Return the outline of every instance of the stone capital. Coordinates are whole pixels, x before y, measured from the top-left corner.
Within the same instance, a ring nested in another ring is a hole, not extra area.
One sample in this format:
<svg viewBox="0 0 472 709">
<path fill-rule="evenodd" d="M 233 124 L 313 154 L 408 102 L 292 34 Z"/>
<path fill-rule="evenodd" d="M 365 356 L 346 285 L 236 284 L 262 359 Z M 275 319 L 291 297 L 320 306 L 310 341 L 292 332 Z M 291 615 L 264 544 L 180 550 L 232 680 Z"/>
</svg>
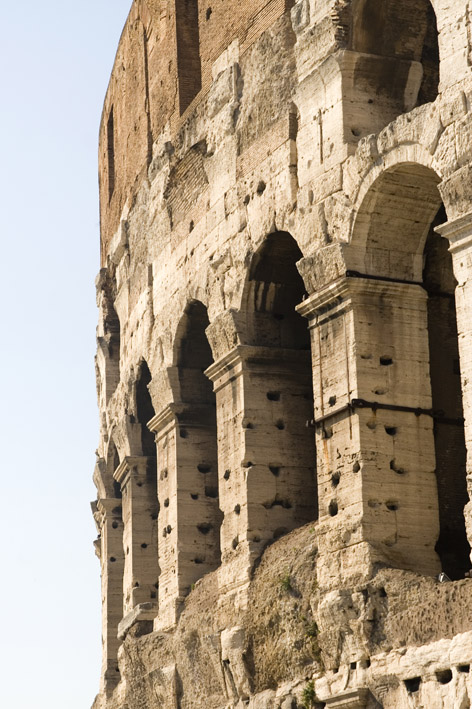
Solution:
<svg viewBox="0 0 472 709">
<path fill-rule="evenodd" d="M 325 700 L 326 706 L 332 709 L 365 709 L 370 692 L 369 692 L 368 688 L 358 688 L 354 689 L 349 689 L 337 695 Z"/>
<path fill-rule="evenodd" d="M 309 352 L 302 350 L 298 350 L 247 345 L 239 345 L 213 364 L 205 371 L 205 375 L 214 383 L 216 392 L 228 382 L 242 375 L 245 369 L 251 368 L 253 370 L 260 366 L 263 371 L 269 366 L 273 369 L 277 364 L 281 365 L 282 372 L 286 372 L 287 363 L 291 362 L 295 366 L 309 357 Z"/>
<path fill-rule="evenodd" d="M 472 213 L 469 213 L 439 226 L 434 230 L 443 237 L 448 239 L 450 243 L 449 250 L 453 255 L 472 248 Z"/>
<path fill-rule="evenodd" d="M 149 458 L 145 456 L 126 456 L 123 460 L 113 474 L 113 478 L 123 487 L 127 484 L 134 470 L 138 474 L 145 474 Z"/>
<path fill-rule="evenodd" d="M 371 297 L 376 299 L 380 297 L 394 299 L 400 298 L 405 301 L 423 299 L 427 299 L 427 293 L 419 283 L 392 280 L 384 278 L 376 278 L 355 272 L 349 272 L 344 276 L 331 283 L 309 297 L 296 308 L 299 313 L 310 320 L 314 324 L 320 324 L 352 306 L 359 300 Z"/>
</svg>

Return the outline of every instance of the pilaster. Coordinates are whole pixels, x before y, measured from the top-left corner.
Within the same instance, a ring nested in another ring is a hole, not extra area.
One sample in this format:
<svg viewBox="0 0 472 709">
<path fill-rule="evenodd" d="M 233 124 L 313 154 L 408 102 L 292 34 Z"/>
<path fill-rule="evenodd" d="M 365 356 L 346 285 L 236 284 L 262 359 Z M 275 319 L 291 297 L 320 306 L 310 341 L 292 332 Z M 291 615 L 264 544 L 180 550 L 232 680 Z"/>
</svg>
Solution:
<svg viewBox="0 0 472 709">
<path fill-rule="evenodd" d="M 245 606 L 245 592 L 254 563 L 267 544 L 316 517 L 315 464 L 313 432 L 306 428 L 306 422 L 312 415 L 312 400 L 309 352 L 295 350 L 239 345 L 210 367 L 205 373 L 213 382 L 217 401 L 218 455 L 220 506 L 224 516 L 221 532 L 221 553 L 222 565 L 219 572 L 220 595 L 232 594 L 237 605 Z"/>
<path fill-rule="evenodd" d="M 101 580 L 102 602 L 102 645 L 103 649 L 102 658 L 101 691 L 107 695 L 111 694 L 113 690 L 120 680 L 120 675 L 118 665 L 118 651 L 120 644 L 118 637 L 118 626 L 123 616 L 123 575 L 124 567 L 122 511 L 121 500 L 115 499 L 99 499 L 96 504 L 96 519 L 100 517 L 101 539 Z"/>
<path fill-rule="evenodd" d="M 122 495 L 123 521 L 124 526 L 123 539 L 124 556 L 123 601 L 124 618 L 120 626 L 120 636 L 133 624 L 141 620 L 148 622 L 157 614 L 157 588 L 159 575 L 157 529 L 158 506 L 155 475 L 156 466 L 155 459 L 150 457 L 125 457 L 116 470 L 113 477 L 120 484 Z"/>
<path fill-rule="evenodd" d="M 159 594 L 159 613 L 155 626 L 157 630 L 171 628 L 176 623 L 183 600 L 195 582 L 219 564 L 220 552 L 219 538 L 220 514 L 218 506 L 218 492 L 215 407 L 180 404 L 170 404 L 149 422 L 149 427 L 156 435 L 158 470 L 159 528 L 159 561 L 160 571 Z"/>
<path fill-rule="evenodd" d="M 427 294 L 420 285 L 366 277 L 342 277 L 302 303 L 297 310 L 309 319 L 311 332 L 319 505 L 320 560 L 316 567 L 320 586 L 328 588 L 355 582 L 370 575 L 376 561 L 433 575 L 439 571 L 438 559 L 434 550 L 439 531 L 427 324 Z"/>
</svg>

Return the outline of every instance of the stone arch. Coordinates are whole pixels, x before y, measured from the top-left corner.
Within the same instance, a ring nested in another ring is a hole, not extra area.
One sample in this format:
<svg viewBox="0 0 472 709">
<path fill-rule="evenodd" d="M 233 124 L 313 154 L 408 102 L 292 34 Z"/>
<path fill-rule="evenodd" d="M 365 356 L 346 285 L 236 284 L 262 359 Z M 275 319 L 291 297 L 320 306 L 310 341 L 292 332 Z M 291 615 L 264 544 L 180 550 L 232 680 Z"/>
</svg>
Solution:
<svg viewBox="0 0 472 709">
<path fill-rule="evenodd" d="M 438 190 L 439 178 L 431 168 L 417 163 L 400 162 L 382 171 L 362 190 L 361 201 L 353 219 L 350 243 L 355 253 L 356 263 L 360 264 L 364 273 L 374 275 L 411 281 L 422 282 L 423 250 L 430 226 L 441 205 L 441 197 Z"/>
<path fill-rule="evenodd" d="M 245 412 L 249 450 L 266 451 L 268 467 L 271 473 L 271 482 L 266 486 L 267 494 L 258 513 L 263 521 L 258 521 L 262 538 L 278 536 L 316 518 L 317 506 L 315 475 L 315 447 L 313 431 L 306 426 L 313 417 L 313 395 L 309 332 L 306 320 L 295 310 L 306 295 L 305 285 L 296 265 L 303 255 L 295 239 L 287 231 L 275 231 L 266 236 L 249 263 L 243 297 L 243 309 L 247 326 L 246 337 L 251 349 L 247 362 L 247 381 L 245 393 Z M 253 474 L 254 498 L 248 488 L 248 505 L 253 504 L 259 493 L 256 488 L 262 477 L 263 460 L 257 459 L 261 478 Z M 267 450 L 267 440 L 271 440 L 271 447 Z"/>
<path fill-rule="evenodd" d="M 261 346 L 286 348 L 300 350 L 309 350 L 310 346 L 309 336 L 305 319 L 298 314 L 295 308 L 306 295 L 305 285 L 296 265 L 303 255 L 296 241 L 287 231 L 274 231 L 267 236 L 252 257 L 242 298 L 241 309 L 246 313 L 246 335 L 248 344 L 256 344 Z"/>
<path fill-rule="evenodd" d="M 418 508 L 414 513 L 421 514 L 420 506 L 438 507 L 439 537 L 436 547 L 444 571 L 452 578 L 461 578 L 468 568 L 468 548 L 463 510 L 467 500 L 465 461 L 465 447 L 454 290 L 456 285 L 447 241 L 436 234 L 434 228 L 447 219 L 438 188 L 440 178 L 431 168 L 414 163 L 403 162 L 391 167 L 380 174 L 367 191 L 355 216 L 351 241 L 361 272 L 347 272 L 352 276 L 366 277 L 377 283 L 386 282 L 395 284 L 396 294 L 389 303 L 380 294 L 372 324 L 372 343 L 359 345 L 379 350 L 373 358 L 387 374 L 385 387 L 378 389 L 380 402 L 400 406 L 417 391 L 418 406 L 426 412 L 420 416 L 424 432 L 423 448 L 425 459 L 429 454 L 435 463 L 438 499 L 434 488 L 430 488 L 429 499 L 417 500 Z M 400 499 L 402 484 L 408 486 L 418 470 L 408 470 L 408 456 L 401 461 L 392 451 L 391 468 Z M 406 495 L 404 506 L 413 508 L 412 487 Z M 402 426 L 395 441 L 398 451 L 402 446 Z"/>
<path fill-rule="evenodd" d="M 369 128 L 375 133 L 389 123 L 397 116 L 416 107 L 435 100 L 438 94 L 439 82 L 439 47 L 436 14 L 430 0 L 358 0 L 353 3 L 350 47 L 352 52 L 352 72 L 346 74 L 346 88 L 351 89 L 355 105 L 350 121 L 353 134 L 365 135 Z"/>
<path fill-rule="evenodd" d="M 218 567 L 221 559 L 220 541 L 221 513 L 219 507 L 218 465 L 216 403 L 212 385 L 204 373 L 213 362 L 213 355 L 205 332 L 209 322 L 206 306 L 200 300 L 190 300 L 185 308 L 176 331 L 173 347 L 172 385 L 174 400 L 163 417 L 158 436 L 158 479 L 160 507 L 162 515 L 160 526 L 164 531 L 159 541 L 162 556 L 161 571 L 164 570 L 164 585 L 170 595 L 175 592 L 179 598 L 184 597 L 199 578 Z M 176 571 L 172 572 L 169 562 L 171 545 L 175 545 Z M 174 591 L 172 576 L 177 576 L 177 586 Z"/>
</svg>

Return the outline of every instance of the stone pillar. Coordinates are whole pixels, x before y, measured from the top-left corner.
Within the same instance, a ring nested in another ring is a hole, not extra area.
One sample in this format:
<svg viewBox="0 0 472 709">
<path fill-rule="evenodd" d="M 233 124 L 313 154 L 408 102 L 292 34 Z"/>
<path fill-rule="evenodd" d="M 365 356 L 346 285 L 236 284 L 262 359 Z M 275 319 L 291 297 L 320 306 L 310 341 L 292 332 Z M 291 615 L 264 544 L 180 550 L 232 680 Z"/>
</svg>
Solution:
<svg viewBox="0 0 472 709">
<path fill-rule="evenodd" d="M 220 503 L 224 516 L 221 532 L 222 565 L 219 575 L 220 594 L 235 593 L 235 602 L 244 607 L 246 597 L 245 593 L 253 565 L 267 544 L 287 532 L 315 518 L 316 510 L 314 433 L 306 427 L 306 420 L 312 417 L 309 352 L 239 345 L 205 371 L 214 383 L 217 404 L 218 452 Z"/>
<path fill-rule="evenodd" d="M 157 524 L 158 511 L 157 488 L 155 477 L 155 459 L 148 457 L 127 457 L 120 464 L 113 477 L 121 485 L 124 530 L 123 535 L 124 563 L 123 590 L 123 606 L 124 616 L 119 628 L 119 634 L 122 638 L 127 630 L 136 622 L 151 622 L 157 614 L 157 587 L 159 574 L 158 559 Z"/>
<path fill-rule="evenodd" d="M 101 546 L 100 550 L 101 568 L 102 618 L 102 667 L 100 692 L 110 695 L 120 680 L 120 675 L 118 667 L 118 651 L 120 644 L 118 637 L 118 626 L 123 616 L 123 577 L 124 567 L 122 511 L 121 500 L 113 499 L 99 499 L 94 505 L 94 516 L 100 531 Z"/>
<path fill-rule="evenodd" d="M 215 407 L 171 404 L 149 422 L 149 428 L 156 433 L 158 478 L 159 522 L 158 526 L 160 579 L 159 584 L 159 614 L 155 624 L 156 629 L 170 629 L 177 621 L 182 602 L 194 583 L 204 575 L 218 566 L 220 558 L 219 529 L 221 519 L 218 506 L 218 491 Z"/>
<path fill-rule="evenodd" d="M 449 240 L 453 263 L 454 274 L 457 281 L 457 285 L 455 295 L 462 392 L 464 416 L 464 427 L 467 452 L 467 484 L 469 496 L 472 500 L 472 212 L 436 228 L 437 233 Z M 465 517 L 468 540 L 472 548 L 472 502 L 468 502 L 465 509 Z"/>
<path fill-rule="evenodd" d="M 427 294 L 420 285 L 363 277 L 342 277 L 311 296 L 297 309 L 310 320 L 312 349 L 318 477 L 320 558 L 317 567 L 318 581 L 324 589 L 352 584 L 369 576 L 376 561 L 432 575 L 439 572 L 439 560 L 434 550 L 439 530 L 427 323 Z"/>
</svg>

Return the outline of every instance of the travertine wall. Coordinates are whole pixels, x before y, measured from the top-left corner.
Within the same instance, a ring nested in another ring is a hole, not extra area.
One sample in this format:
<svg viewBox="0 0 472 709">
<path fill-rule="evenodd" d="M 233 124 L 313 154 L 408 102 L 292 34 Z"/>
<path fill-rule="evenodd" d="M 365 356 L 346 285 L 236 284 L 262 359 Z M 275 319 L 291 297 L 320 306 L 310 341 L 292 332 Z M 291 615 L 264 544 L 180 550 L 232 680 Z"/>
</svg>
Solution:
<svg viewBox="0 0 472 709">
<path fill-rule="evenodd" d="M 257 1 L 135 0 L 121 39 L 105 103 L 100 134 L 101 267 L 97 282 L 99 317 L 96 368 L 101 427 L 95 478 L 99 498 L 93 505 L 102 571 L 103 667 L 96 708 L 278 707 L 469 707 L 471 694 L 472 633 L 468 573 L 472 524 L 472 328 L 470 323 L 472 263 L 471 110 L 472 92 L 470 10 L 467 0 L 263 0 Z"/>
</svg>

